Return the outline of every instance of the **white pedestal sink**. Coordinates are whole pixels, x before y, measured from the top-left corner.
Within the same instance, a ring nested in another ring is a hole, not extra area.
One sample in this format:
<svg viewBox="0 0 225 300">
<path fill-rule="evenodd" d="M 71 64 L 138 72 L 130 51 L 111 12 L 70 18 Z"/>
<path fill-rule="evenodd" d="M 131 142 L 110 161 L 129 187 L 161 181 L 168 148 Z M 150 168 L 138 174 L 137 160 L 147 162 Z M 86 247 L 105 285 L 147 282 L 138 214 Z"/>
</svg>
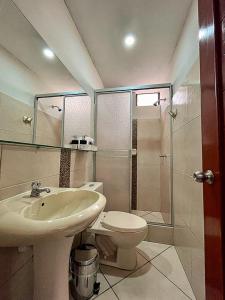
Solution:
<svg viewBox="0 0 225 300">
<path fill-rule="evenodd" d="M 34 245 L 34 300 L 69 300 L 68 280 L 69 256 L 74 235 L 86 229 L 96 218 L 104 208 L 106 203 L 105 197 L 99 193 L 95 192 L 76 189 L 67 189 L 53 188 L 50 194 L 41 196 L 37 198 L 30 198 L 29 192 L 18 195 L 0 202 L 0 246 L 4 247 L 30 245 Z"/>
</svg>

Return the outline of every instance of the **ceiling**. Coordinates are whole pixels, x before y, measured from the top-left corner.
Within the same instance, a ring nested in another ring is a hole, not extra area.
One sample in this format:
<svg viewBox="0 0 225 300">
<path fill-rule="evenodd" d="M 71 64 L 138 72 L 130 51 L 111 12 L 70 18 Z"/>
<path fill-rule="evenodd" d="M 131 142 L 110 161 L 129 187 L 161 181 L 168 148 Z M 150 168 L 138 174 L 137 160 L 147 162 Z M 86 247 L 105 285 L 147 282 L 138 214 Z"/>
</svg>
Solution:
<svg viewBox="0 0 225 300">
<path fill-rule="evenodd" d="M 112 0 L 65 0 L 65 2 L 82 38 L 97 69 L 103 82 L 105 87 L 110 87 L 156 83 L 169 82 L 169 73 L 170 63 L 185 21 L 192 0 Z M 131 49 L 126 49 L 123 44 L 124 35 L 132 33 L 137 37 L 137 44 Z"/>
<path fill-rule="evenodd" d="M 12 1 L 6 0 L 0 0 L 0 45 L 3 47 L 14 56 L 31 71 L 35 73 L 42 84 L 41 83 L 42 89 L 38 92 L 40 93 L 69 91 L 72 90 L 81 90 L 81 89 L 77 82 L 57 57 L 51 60 L 46 58 L 43 54 L 43 49 L 48 47 L 44 40 L 41 37 Z"/>
</svg>

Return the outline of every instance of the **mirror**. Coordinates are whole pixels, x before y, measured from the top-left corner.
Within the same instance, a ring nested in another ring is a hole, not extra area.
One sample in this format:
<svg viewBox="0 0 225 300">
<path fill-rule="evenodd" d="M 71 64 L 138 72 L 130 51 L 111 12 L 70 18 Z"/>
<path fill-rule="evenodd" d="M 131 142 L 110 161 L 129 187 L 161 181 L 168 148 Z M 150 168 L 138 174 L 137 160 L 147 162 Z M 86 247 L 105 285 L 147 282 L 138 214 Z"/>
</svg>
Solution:
<svg viewBox="0 0 225 300">
<path fill-rule="evenodd" d="M 60 92 L 81 90 L 77 82 L 57 57 L 51 50 L 46 43 L 12 1 L 0 0 L 0 63 L 1 67 L 0 78 L 0 140 L 3 141 L 23 143 L 33 143 L 34 109 L 34 100 L 36 94 L 56 93 Z M 61 142 L 61 127 L 63 111 L 62 110 L 63 102 L 62 97 L 58 98 L 39 99 L 37 107 L 36 144 L 42 144 L 54 146 L 60 146 Z"/>
</svg>

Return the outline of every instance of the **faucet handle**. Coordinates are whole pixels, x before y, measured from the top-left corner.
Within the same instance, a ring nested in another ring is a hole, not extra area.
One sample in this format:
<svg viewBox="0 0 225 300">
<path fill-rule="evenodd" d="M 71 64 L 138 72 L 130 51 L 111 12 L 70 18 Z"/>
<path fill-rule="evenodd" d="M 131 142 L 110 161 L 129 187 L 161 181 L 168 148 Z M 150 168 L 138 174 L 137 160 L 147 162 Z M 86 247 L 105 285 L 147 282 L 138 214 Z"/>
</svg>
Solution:
<svg viewBox="0 0 225 300">
<path fill-rule="evenodd" d="M 31 185 L 33 189 L 34 188 L 39 188 L 41 186 L 41 182 L 39 181 L 33 181 Z"/>
</svg>

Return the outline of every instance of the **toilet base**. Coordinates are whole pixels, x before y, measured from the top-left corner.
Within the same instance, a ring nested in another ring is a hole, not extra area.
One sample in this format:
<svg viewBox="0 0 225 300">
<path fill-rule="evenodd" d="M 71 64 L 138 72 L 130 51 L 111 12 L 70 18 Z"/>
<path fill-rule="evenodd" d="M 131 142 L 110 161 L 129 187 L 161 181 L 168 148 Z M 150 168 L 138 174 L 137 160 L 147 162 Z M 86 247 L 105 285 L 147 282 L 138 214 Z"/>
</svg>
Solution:
<svg viewBox="0 0 225 300">
<path fill-rule="evenodd" d="M 107 265 L 115 267 L 126 270 L 133 270 L 136 268 L 137 262 L 137 255 L 136 246 L 135 248 L 127 249 L 117 248 L 116 258 L 115 261 L 110 261 L 112 260 L 100 258 L 100 263 L 104 265 Z"/>
</svg>

